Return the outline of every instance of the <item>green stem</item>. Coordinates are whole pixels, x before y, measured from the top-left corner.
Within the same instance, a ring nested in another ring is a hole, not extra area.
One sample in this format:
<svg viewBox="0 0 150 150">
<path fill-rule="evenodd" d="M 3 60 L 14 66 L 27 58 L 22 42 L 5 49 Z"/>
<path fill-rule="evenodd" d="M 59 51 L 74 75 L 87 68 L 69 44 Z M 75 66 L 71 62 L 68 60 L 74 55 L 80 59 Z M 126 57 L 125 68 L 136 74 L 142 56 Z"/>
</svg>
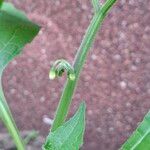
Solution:
<svg viewBox="0 0 150 150">
<path fill-rule="evenodd" d="M 74 81 L 68 80 L 67 79 L 67 83 L 65 85 L 64 90 L 61 97 L 56 113 L 53 124 L 51 130 L 52 132 L 56 130 L 58 127 L 62 125 L 66 118 L 72 99 L 73 94 L 81 71 L 87 55 L 90 48 L 95 38 L 97 32 L 109 10 L 113 5 L 116 1 L 117 0 L 107 0 L 103 6 L 101 8 L 94 16 L 89 26 L 81 44 L 77 53 L 74 63 L 74 67 L 76 78 Z"/>
<path fill-rule="evenodd" d="M 96 14 L 100 8 L 100 4 L 99 0 L 92 0 L 92 4 L 95 12 Z"/>
<path fill-rule="evenodd" d="M 19 133 L 19 130 L 18 130 L 14 120 L 12 116 L 11 112 L 7 103 L 5 99 L 4 95 L 2 91 L 1 80 L 0 82 L 0 117 L 7 128 L 9 132 L 13 138 L 14 142 L 16 145 L 18 150 L 25 150 L 25 147 L 22 139 Z"/>
</svg>

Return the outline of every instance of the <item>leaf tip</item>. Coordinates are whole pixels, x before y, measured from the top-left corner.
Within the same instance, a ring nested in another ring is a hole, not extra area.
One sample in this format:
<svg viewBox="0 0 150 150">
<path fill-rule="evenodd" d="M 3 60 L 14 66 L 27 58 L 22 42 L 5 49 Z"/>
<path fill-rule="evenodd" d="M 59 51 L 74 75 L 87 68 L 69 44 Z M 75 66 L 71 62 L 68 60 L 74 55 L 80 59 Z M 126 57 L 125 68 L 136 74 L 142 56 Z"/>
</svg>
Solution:
<svg viewBox="0 0 150 150">
<path fill-rule="evenodd" d="M 86 105 L 84 101 L 82 101 L 78 109 L 77 114 L 80 114 L 85 120 L 85 117 Z"/>
</svg>

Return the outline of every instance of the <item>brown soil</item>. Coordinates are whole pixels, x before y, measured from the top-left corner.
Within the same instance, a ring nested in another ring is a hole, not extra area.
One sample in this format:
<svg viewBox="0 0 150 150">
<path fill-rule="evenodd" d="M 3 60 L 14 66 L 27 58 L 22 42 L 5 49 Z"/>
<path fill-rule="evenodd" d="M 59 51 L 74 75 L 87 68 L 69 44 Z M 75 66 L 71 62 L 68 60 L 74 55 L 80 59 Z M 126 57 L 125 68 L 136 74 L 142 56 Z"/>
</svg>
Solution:
<svg viewBox="0 0 150 150">
<path fill-rule="evenodd" d="M 73 114 L 79 105 L 80 101 L 84 99 L 87 105 L 87 122 L 84 146 L 82 150 L 114 150 L 118 149 L 134 130 L 147 112 L 150 107 L 150 46 L 150 7 L 150 0 L 119 0 L 103 24 L 102 28 L 98 35 L 94 46 L 89 54 L 76 91 L 71 109 L 70 115 Z M 92 16 L 90 1 L 86 0 L 25 0 L 12 0 L 15 5 L 25 11 L 31 19 L 42 25 L 42 29 L 39 34 L 32 43 L 25 48 L 23 54 L 14 60 L 7 68 L 3 77 L 3 82 L 6 96 L 19 128 L 24 130 L 35 129 L 40 131 L 41 135 L 47 135 L 50 126 L 43 122 L 43 117 L 53 118 L 56 107 L 64 84 L 65 78 L 63 78 L 52 81 L 48 80 L 48 74 L 51 63 L 59 58 L 65 58 L 72 62 L 83 35 Z M 0 131 L 5 130 L 0 124 Z"/>
</svg>

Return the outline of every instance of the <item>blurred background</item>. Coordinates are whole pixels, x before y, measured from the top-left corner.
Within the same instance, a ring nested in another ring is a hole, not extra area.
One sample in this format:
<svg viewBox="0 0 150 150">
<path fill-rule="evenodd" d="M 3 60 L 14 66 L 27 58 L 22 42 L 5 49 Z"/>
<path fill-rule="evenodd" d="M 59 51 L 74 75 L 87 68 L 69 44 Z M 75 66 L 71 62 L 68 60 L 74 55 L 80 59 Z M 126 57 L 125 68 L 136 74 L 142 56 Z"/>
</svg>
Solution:
<svg viewBox="0 0 150 150">
<path fill-rule="evenodd" d="M 148 111 L 150 107 L 150 18 L 150 0 L 118 0 L 118 1 L 105 20 L 93 46 L 89 54 L 75 94 L 69 115 L 72 116 L 78 107 L 81 100 L 85 100 L 87 105 L 86 118 L 86 126 L 85 141 L 82 150 L 117 150 L 131 134 Z M 65 77 L 50 81 L 48 75 L 51 64 L 58 58 L 64 58 L 68 60 L 72 63 L 83 36 L 93 14 L 90 0 L 10 0 L 16 7 L 25 11 L 29 18 L 43 27 L 38 35 L 31 44 L 27 45 L 24 49 L 23 54 L 12 61 L 5 71 L 3 77 L 3 83 L 6 97 L 10 106 L 18 126 L 22 130 L 29 130 L 34 129 L 39 131 L 41 135 L 45 137 L 48 133 L 50 128 L 50 122 L 54 117 L 54 113 L 60 97 L 63 87 L 65 81 Z M 5 132 L 4 127 L 0 123 L 0 132 Z"/>
</svg>

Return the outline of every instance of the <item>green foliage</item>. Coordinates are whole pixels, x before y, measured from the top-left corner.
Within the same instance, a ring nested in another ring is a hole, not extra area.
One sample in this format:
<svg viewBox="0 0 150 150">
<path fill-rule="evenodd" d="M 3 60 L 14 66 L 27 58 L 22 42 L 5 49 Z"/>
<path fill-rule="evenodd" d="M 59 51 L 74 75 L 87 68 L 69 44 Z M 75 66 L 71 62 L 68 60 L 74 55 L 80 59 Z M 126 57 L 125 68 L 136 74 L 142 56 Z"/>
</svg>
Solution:
<svg viewBox="0 0 150 150">
<path fill-rule="evenodd" d="M 28 20 L 24 14 L 16 9 L 10 4 L 8 3 L 4 3 L 1 8 L 0 13 L 0 54 L 0 72 L 2 72 L 5 66 L 17 55 L 21 52 L 21 50 L 25 44 L 29 43 L 35 37 L 39 30 L 39 27 Z"/>
<path fill-rule="evenodd" d="M 3 0 L 0 0 L 0 8 L 3 2 Z"/>
<path fill-rule="evenodd" d="M 5 97 L 3 93 L 1 80 L 2 76 L 2 73 L 4 69 L 11 60 L 20 53 L 25 44 L 26 44 L 32 41 L 32 40 L 37 34 L 39 30 L 39 27 L 33 23 L 28 20 L 24 13 L 18 10 L 8 3 L 3 3 L 0 9 L 0 117 L 10 133 L 13 138 L 16 145 L 19 150 L 24 150 L 24 145 L 20 136 L 14 120 L 11 113 L 7 103 L 5 99 Z M 1 0 L 0 3 L 2 2 Z"/>
<path fill-rule="evenodd" d="M 144 118 L 144 119 L 140 124 L 136 130 L 131 136 L 123 145 L 121 148 L 121 150 L 150 150 L 150 110 L 145 117 Z"/>
<path fill-rule="evenodd" d="M 74 92 L 82 69 L 88 53 L 93 43 L 97 33 L 103 21 L 110 9 L 116 1 L 117 0 L 106 0 L 106 2 L 100 7 L 99 1 L 97 0 L 93 0 L 92 3 L 95 11 L 94 15 L 82 41 L 75 58 L 74 61 L 73 67 L 66 61 L 61 61 L 59 60 L 54 63 L 50 72 L 50 78 L 53 79 L 57 76 L 61 76 L 64 71 L 65 70 L 66 70 L 68 75 L 70 75 L 66 83 L 59 103 L 51 130 L 51 132 L 49 136 L 48 137 L 43 149 L 46 150 L 78 150 L 81 144 L 83 133 L 83 123 L 77 122 L 81 120 L 79 119 L 74 119 L 74 116 L 69 122 L 65 123 L 64 122 L 67 116 Z"/>
<path fill-rule="evenodd" d="M 58 60 L 54 65 L 50 73 L 50 78 L 52 79 L 58 76 L 61 76 L 65 70 L 67 71 L 68 79 L 61 98 L 60 102 L 58 106 L 57 111 L 51 131 L 47 138 L 46 142 L 43 146 L 43 150 L 79 150 L 79 149 L 83 143 L 83 138 L 85 127 L 85 105 L 83 102 L 74 116 L 70 120 L 65 123 L 64 122 L 67 115 L 73 94 L 81 71 L 87 55 L 92 44 L 93 44 L 96 34 L 104 19 L 110 9 L 117 0 L 106 0 L 104 4 L 101 6 L 98 0 L 91 0 L 94 10 L 94 15 L 80 46 L 74 62 L 73 66 L 64 60 Z M 25 148 L 23 141 L 20 136 L 19 132 L 17 128 L 6 100 L 3 92 L 1 80 L 3 71 L 10 61 L 19 54 L 21 53 L 23 47 L 33 39 L 37 34 L 39 30 L 38 26 L 28 20 L 24 13 L 18 10 L 8 3 L 3 3 L 3 0 L 0 0 L 0 119 L 1 119 L 13 138 L 18 150 L 24 150 Z M 150 111 L 145 117 L 142 122 L 133 134 L 125 143 L 121 148 L 121 150 L 150 150 Z M 33 134 L 26 138 L 26 144 L 32 138 L 37 135 Z"/>
<path fill-rule="evenodd" d="M 68 121 L 58 128 L 53 132 L 50 133 L 47 138 L 45 145 L 43 146 L 43 150 L 79 150 L 79 149 L 83 142 L 83 136 L 85 128 L 85 105 L 86 104 L 82 103 L 79 108 L 75 115 Z"/>
</svg>

